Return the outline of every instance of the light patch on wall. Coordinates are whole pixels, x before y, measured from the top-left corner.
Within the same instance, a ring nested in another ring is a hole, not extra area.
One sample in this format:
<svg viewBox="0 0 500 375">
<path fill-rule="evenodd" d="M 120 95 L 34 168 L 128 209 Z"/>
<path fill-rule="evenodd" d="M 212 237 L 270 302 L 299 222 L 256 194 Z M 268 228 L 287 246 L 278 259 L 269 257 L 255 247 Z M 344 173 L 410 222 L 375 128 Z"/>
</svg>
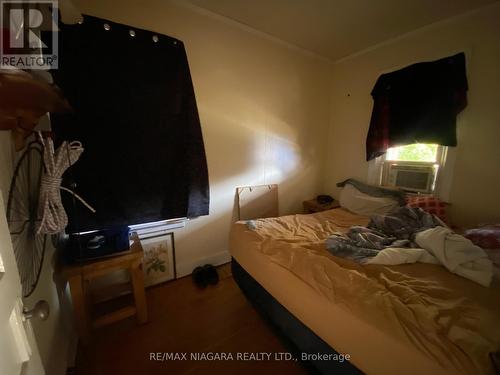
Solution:
<svg viewBox="0 0 500 375">
<path fill-rule="evenodd" d="M 279 183 L 287 179 L 291 174 L 295 172 L 299 165 L 300 159 L 300 154 L 295 144 L 285 139 L 274 135 L 269 135 L 266 139 L 267 148 L 264 160 L 265 166 L 265 184 L 273 182 Z"/>
<path fill-rule="evenodd" d="M 5 271 L 5 268 L 3 262 L 1 254 L 0 255 L 0 279 Z"/>
</svg>

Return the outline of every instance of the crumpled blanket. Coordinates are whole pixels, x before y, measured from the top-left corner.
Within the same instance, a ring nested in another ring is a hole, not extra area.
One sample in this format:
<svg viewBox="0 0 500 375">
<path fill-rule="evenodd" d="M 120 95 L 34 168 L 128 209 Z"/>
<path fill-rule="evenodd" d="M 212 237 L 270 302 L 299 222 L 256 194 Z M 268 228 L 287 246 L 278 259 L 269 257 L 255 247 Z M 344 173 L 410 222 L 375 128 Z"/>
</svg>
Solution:
<svg viewBox="0 0 500 375">
<path fill-rule="evenodd" d="M 333 255 L 353 260 L 362 263 L 368 262 L 371 258 L 376 256 L 381 250 L 388 248 L 415 248 L 419 247 L 414 241 L 416 233 L 438 226 L 442 224 L 435 216 L 426 212 L 419 208 L 412 208 L 407 206 L 403 206 L 386 215 L 373 215 L 367 227 L 355 226 L 351 227 L 347 234 L 333 234 L 326 241 L 326 247 Z"/>
<path fill-rule="evenodd" d="M 365 263 L 372 264 L 393 265 L 418 262 L 436 264 L 441 264 L 449 271 L 487 287 L 491 284 L 493 276 L 493 264 L 484 250 L 472 243 L 471 241 L 447 228 L 439 226 L 419 232 L 415 235 L 415 242 L 420 248 L 409 249 L 407 248 L 388 248 L 381 251 L 374 257 Z"/>
<path fill-rule="evenodd" d="M 442 226 L 434 216 L 425 212 L 418 208 L 402 207 L 387 215 L 374 215 L 367 227 L 353 226 L 346 235 L 333 234 L 326 241 L 327 249 L 334 255 L 366 264 L 394 265 L 419 262 L 424 263 L 441 264 L 449 271 L 487 287 L 491 284 L 493 276 L 493 265 L 484 251 L 464 237 L 455 233 L 450 229 Z"/>
</svg>

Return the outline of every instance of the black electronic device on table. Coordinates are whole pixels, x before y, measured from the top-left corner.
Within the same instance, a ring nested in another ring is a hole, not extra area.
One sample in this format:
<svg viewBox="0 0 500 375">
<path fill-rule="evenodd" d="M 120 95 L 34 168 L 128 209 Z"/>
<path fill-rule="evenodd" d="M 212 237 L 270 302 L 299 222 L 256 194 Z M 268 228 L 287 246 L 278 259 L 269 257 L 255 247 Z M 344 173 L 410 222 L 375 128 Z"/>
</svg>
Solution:
<svg viewBox="0 0 500 375">
<path fill-rule="evenodd" d="M 64 242 L 64 254 L 67 262 L 71 263 L 87 261 L 116 255 L 130 250 L 130 232 L 127 226 L 116 228 L 80 233 L 69 234 Z"/>
<path fill-rule="evenodd" d="M 334 198 L 328 195 L 319 195 L 316 197 L 316 201 L 321 204 L 328 204 L 333 202 L 334 200 Z"/>
</svg>

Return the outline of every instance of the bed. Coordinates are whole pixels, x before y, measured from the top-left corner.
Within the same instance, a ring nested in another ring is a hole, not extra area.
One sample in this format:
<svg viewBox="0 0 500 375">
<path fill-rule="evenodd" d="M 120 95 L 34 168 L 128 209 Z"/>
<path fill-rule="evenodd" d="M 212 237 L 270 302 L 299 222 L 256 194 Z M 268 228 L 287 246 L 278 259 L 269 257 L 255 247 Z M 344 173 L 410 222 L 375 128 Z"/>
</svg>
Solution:
<svg viewBox="0 0 500 375">
<path fill-rule="evenodd" d="M 295 335 L 291 338 L 299 349 L 319 348 L 323 346 L 332 353 L 346 354 L 350 356 L 350 366 L 341 366 L 342 373 L 395 374 L 491 374 L 495 373 L 488 353 L 500 350 L 500 284 L 497 279 L 487 288 L 449 272 L 444 267 L 428 264 L 407 264 L 395 266 L 370 265 L 362 266 L 351 261 L 333 256 L 325 248 L 325 239 L 334 232 L 346 232 L 352 225 L 367 225 L 368 217 L 354 214 L 342 208 L 338 208 L 314 214 L 287 216 L 234 223 L 231 231 L 230 248 L 236 272 L 235 278 L 250 299 L 259 293 L 269 296 L 274 304 L 259 304 L 274 309 L 268 316 L 283 320 L 283 313 L 276 314 L 276 309 L 282 308 L 291 320 L 290 331 L 300 326 L 305 335 Z M 317 361 L 319 371 L 326 372 L 332 368 L 322 361 Z M 308 337 L 309 343 L 303 344 L 300 337 Z M 311 340 L 316 340 L 318 345 L 311 345 Z"/>
</svg>

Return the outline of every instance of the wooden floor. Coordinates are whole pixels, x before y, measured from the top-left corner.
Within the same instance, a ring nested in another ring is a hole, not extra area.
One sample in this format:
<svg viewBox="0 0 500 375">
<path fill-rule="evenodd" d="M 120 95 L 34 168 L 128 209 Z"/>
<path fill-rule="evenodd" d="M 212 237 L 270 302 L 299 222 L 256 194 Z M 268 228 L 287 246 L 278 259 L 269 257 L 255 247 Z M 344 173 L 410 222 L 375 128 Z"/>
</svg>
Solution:
<svg viewBox="0 0 500 375">
<path fill-rule="evenodd" d="M 215 286 L 210 286 L 203 290 L 198 289 L 188 277 L 147 289 L 147 296 L 149 315 L 149 323 L 138 327 L 135 323 L 135 319 L 131 318 L 94 331 L 92 344 L 85 348 L 80 348 L 77 360 L 77 375 L 148 374 L 270 374 L 307 374 L 306 370 L 298 362 L 290 361 L 173 361 L 158 362 L 150 360 L 150 352 L 184 353 L 201 352 L 219 352 L 232 353 L 235 360 L 237 352 L 259 353 L 263 352 L 278 353 L 287 351 L 269 326 L 251 306 L 232 278 L 228 264 L 218 269 L 222 280 Z"/>
</svg>

